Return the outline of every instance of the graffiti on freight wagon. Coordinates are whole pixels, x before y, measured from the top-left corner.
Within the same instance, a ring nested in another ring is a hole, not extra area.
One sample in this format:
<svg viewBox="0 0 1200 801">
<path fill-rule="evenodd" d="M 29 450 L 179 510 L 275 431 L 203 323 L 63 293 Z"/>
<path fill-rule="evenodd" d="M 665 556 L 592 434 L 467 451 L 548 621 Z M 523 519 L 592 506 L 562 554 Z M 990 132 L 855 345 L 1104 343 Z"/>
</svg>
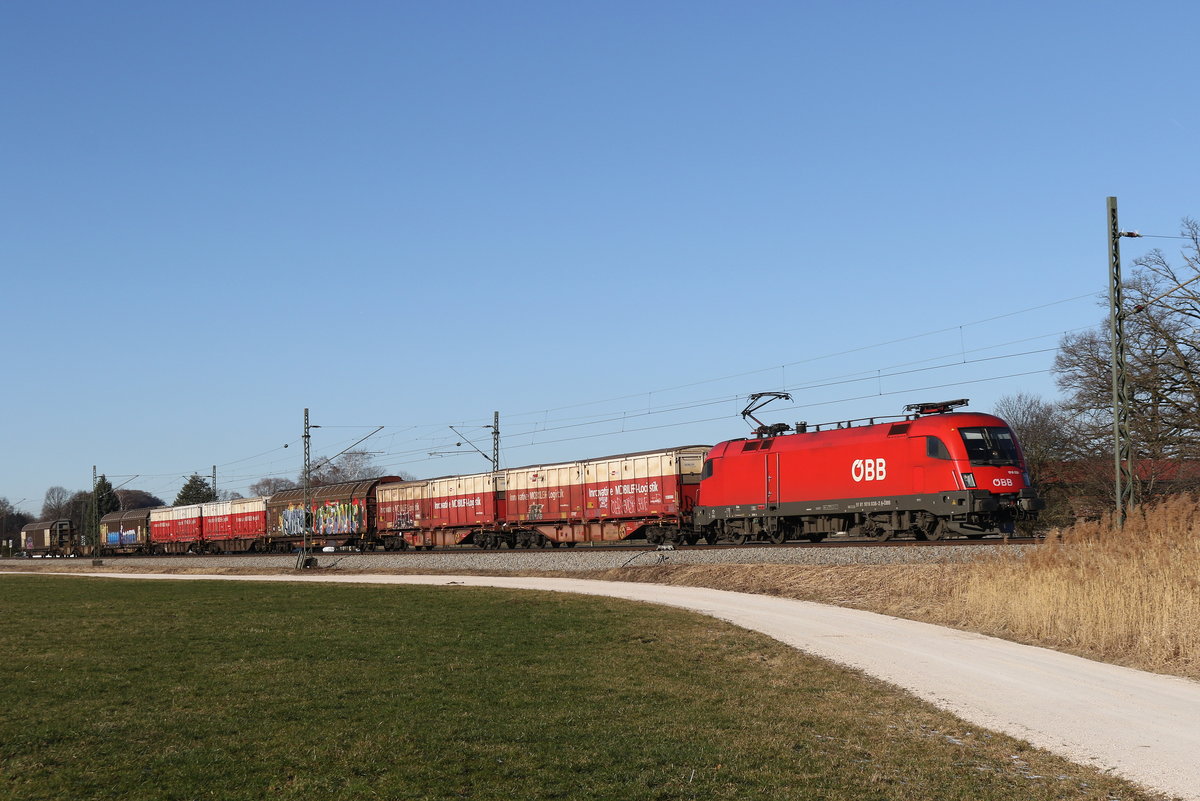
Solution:
<svg viewBox="0 0 1200 801">
<path fill-rule="evenodd" d="M 351 534 L 363 532 L 366 527 L 366 517 L 365 506 L 361 500 L 354 501 L 328 502 L 314 506 L 312 518 L 312 532 L 314 536 L 331 536 Z M 279 528 L 285 536 L 303 537 L 305 518 L 302 504 L 293 504 L 279 512 Z"/>
<path fill-rule="evenodd" d="M 304 530 L 305 516 L 302 505 L 292 505 L 280 511 L 278 528 L 282 532 L 284 536 L 301 537 L 304 535 Z"/>
<path fill-rule="evenodd" d="M 105 531 L 105 544 L 109 546 L 119 546 L 136 544 L 140 541 L 139 532 L 135 529 L 129 530 L 109 530 Z"/>
<path fill-rule="evenodd" d="M 328 502 L 314 509 L 314 531 L 320 535 L 340 535 L 357 533 L 365 530 L 366 517 L 364 504 L 360 501 L 351 501 L 347 502 Z"/>
</svg>

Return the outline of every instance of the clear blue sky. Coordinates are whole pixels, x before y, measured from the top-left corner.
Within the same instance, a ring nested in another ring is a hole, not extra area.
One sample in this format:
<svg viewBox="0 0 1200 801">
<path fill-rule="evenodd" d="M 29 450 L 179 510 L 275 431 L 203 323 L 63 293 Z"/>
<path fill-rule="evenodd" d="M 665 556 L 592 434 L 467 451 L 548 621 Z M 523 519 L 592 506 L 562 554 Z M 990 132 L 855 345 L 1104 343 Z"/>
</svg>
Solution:
<svg viewBox="0 0 1200 801">
<path fill-rule="evenodd" d="M 1171 236 L 1184 216 L 1200 216 L 1197 167 L 1200 113 L 1191 56 L 1200 13 L 1195 3 L 729 2 L 49 2 L 0 5 L 0 67 L 5 78 L 0 144 L 3 388 L 0 394 L 0 495 L 37 514 L 46 488 L 90 489 L 92 467 L 171 501 L 188 474 L 218 465 L 218 484 L 241 491 L 262 475 L 299 473 L 302 409 L 312 409 L 314 454 L 333 454 L 380 424 L 386 428 L 365 443 L 381 463 L 422 477 L 488 469 L 480 454 L 428 457 L 455 445 L 454 423 L 490 452 L 491 413 L 500 410 L 506 467 L 742 437 L 745 394 L 787 388 L 796 402 L 776 406 L 764 419 L 817 422 L 899 412 L 906 403 L 968 396 L 981 412 L 1016 391 L 1056 397 L 1050 367 L 1061 333 L 1103 323 L 1107 271 L 1105 197 L 1118 196 L 1123 227 Z M 1177 240 L 1125 240 L 1125 264 L 1154 245 L 1174 254 Z"/>
</svg>

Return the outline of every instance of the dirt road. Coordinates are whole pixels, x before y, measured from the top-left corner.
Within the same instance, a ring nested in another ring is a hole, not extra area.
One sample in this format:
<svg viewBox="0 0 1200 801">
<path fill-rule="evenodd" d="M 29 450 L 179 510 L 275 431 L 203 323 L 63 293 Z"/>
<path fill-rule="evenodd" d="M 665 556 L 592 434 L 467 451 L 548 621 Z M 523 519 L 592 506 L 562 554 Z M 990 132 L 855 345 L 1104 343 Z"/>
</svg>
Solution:
<svg viewBox="0 0 1200 801">
<path fill-rule="evenodd" d="M 699 588 L 567 579 L 467 576 L 326 575 L 314 576 L 234 576 L 93 574 L 116 578 L 266 580 L 476 586 L 573 592 L 670 605 L 703 613 L 765 634 L 794 647 L 892 683 L 972 723 L 1017 737 L 1075 761 L 1109 770 L 1149 788 L 1194 801 L 1200 801 L 1200 683 L 1133 670 L 993 638 L 867 612 L 786 599 Z"/>
</svg>

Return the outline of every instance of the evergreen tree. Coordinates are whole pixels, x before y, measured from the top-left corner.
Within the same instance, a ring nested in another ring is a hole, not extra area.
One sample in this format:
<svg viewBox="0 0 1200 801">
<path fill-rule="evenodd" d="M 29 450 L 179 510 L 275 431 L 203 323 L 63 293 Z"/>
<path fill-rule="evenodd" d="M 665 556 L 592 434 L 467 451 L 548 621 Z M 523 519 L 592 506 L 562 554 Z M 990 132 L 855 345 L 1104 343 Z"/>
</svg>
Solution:
<svg viewBox="0 0 1200 801">
<path fill-rule="evenodd" d="M 120 511 L 120 500 L 108 479 L 102 474 L 98 479 L 95 488 L 96 516 L 97 521 L 112 512 Z"/>
<path fill-rule="evenodd" d="M 208 481 L 194 473 L 181 489 L 172 505 L 177 506 L 211 502 L 217 500 L 217 495 Z"/>
</svg>

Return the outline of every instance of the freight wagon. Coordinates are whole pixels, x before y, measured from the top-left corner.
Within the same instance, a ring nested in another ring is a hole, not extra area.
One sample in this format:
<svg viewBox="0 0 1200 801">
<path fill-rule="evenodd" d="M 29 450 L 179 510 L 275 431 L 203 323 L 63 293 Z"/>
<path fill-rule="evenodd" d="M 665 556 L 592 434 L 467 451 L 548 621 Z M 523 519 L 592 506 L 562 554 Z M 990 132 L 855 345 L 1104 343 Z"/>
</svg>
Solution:
<svg viewBox="0 0 1200 801">
<path fill-rule="evenodd" d="M 402 481 L 396 475 L 310 488 L 310 504 L 305 514 L 304 490 L 299 488 L 282 491 L 268 498 L 265 505 L 266 527 L 264 549 L 279 552 L 291 551 L 303 545 L 306 522 L 311 528 L 310 544 L 315 547 L 374 547 L 380 543 L 376 522 L 376 489 L 381 484 Z"/>
<path fill-rule="evenodd" d="M 182 506 L 152 508 L 149 513 L 151 550 L 153 554 L 203 553 L 203 524 L 201 503 Z"/>
<path fill-rule="evenodd" d="M 150 507 L 131 510 L 111 512 L 100 519 L 99 555 L 133 554 L 150 553 L 150 527 L 149 523 Z"/>
<path fill-rule="evenodd" d="M 21 530 L 21 546 L 26 556 L 64 557 L 90 555 L 92 549 L 83 545 L 72 521 L 68 519 L 34 522 L 23 526 Z"/>
<path fill-rule="evenodd" d="M 378 489 L 378 524 L 385 547 L 400 547 L 431 548 L 473 542 L 481 547 L 498 546 L 504 530 L 506 514 L 505 491 L 505 474 L 482 473 L 460 476 L 443 477 L 427 480 L 381 484 Z"/>
<path fill-rule="evenodd" d="M 525 467 L 505 471 L 507 498 L 507 522 L 522 547 L 612 541 L 643 537 L 652 544 L 684 541 L 691 538 L 690 514 L 696 501 L 704 458 L 710 446 L 694 445 L 662 450 L 640 452 L 575 462 Z"/>
<path fill-rule="evenodd" d="M 695 503 L 706 446 L 698 445 L 563 463 L 527 466 L 495 472 L 379 485 L 378 492 L 380 536 L 385 547 L 431 547 L 473 543 L 480 548 L 570 546 L 583 542 L 602 542 L 644 537 L 651 543 L 683 541 L 690 538 L 689 514 Z"/>
</svg>

